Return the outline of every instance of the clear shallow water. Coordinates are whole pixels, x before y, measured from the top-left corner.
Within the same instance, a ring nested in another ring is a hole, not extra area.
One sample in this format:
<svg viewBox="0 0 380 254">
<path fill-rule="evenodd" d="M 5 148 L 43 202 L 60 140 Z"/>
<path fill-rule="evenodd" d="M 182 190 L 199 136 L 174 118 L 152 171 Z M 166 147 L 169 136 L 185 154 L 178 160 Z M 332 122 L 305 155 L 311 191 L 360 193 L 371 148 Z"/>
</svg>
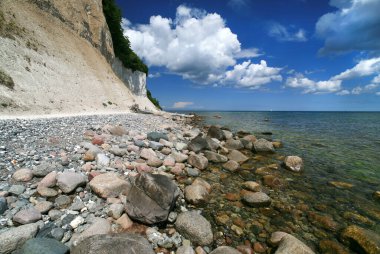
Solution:
<svg viewBox="0 0 380 254">
<path fill-rule="evenodd" d="M 203 124 L 225 126 L 234 131 L 245 130 L 253 133 L 258 137 L 282 141 L 283 148 L 278 149 L 276 155 L 248 161 L 245 166 L 248 170 L 243 170 L 237 174 L 229 174 L 216 165 L 209 173 L 203 173 L 203 177 L 214 185 L 212 202 L 205 208 L 206 214 L 210 220 L 214 221 L 214 226 L 231 238 L 235 246 L 245 240 L 265 242 L 271 233 L 278 230 L 287 230 L 300 237 L 307 242 L 317 250 L 321 240 L 330 239 L 338 242 L 340 231 L 346 226 L 354 224 L 380 233 L 380 203 L 373 198 L 374 191 L 380 190 L 380 113 L 322 112 L 196 112 L 204 118 Z M 253 168 L 257 168 L 274 163 L 281 164 L 281 155 L 300 155 L 304 160 L 305 168 L 303 174 L 295 174 L 282 169 L 278 171 L 287 182 L 286 188 L 277 189 L 269 188 L 265 190 L 274 201 L 270 209 L 262 209 L 241 207 L 235 202 L 228 202 L 223 198 L 226 193 L 238 193 L 241 188 L 241 183 L 246 180 L 262 181 L 262 176 L 254 173 Z M 231 225 L 222 225 L 217 222 L 217 216 L 226 214 L 232 218 L 237 218 L 243 221 L 241 225 L 244 231 L 244 236 L 239 236 L 232 230 Z M 327 184 L 331 181 L 340 181 L 353 184 L 353 188 L 337 188 Z M 325 225 L 330 223 L 324 219 L 331 218 L 338 226 Z M 258 220 L 262 226 L 261 232 L 255 224 Z M 272 132 L 274 135 L 263 135 L 262 132 Z"/>
</svg>

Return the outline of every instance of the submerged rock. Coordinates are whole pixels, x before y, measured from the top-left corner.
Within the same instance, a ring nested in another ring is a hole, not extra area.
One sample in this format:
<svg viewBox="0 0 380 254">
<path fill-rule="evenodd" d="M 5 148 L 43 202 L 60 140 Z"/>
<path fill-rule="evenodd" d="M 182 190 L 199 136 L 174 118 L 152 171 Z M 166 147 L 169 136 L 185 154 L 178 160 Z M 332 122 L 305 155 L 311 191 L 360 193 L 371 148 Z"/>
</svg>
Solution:
<svg viewBox="0 0 380 254">
<path fill-rule="evenodd" d="M 320 241 L 319 246 L 320 251 L 324 254 L 349 254 L 350 252 L 344 247 L 339 243 L 335 241 L 325 239 L 325 240 Z"/>
<path fill-rule="evenodd" d="M 269 206 L 271 202 L 271 200 L 269 196 L 263 192 L 257 192 L 243 191 L 242 194 L 242 198 L 243 202 L 250 206 L 255 207 L 262 207 Z"/>
<path fill-rule="evenodd" d="M 131 179 L 131 188 L 127 195 L 126 211 L 131 218 L 146 224 L 152 224 L 166 221 L 170 212 L 174 207 L 176 201 L 180 193 L 178 186 L 171 180 L 167 177 L 163 175 L 142 173 Z"/>
<path fill-rule="evenodd" d="M 206 158 L 210 161 L 212 162 L 219 163 L 227 162 L 228 160 L 228 158 L 226 156 L 219 154 L 215 152 L 209 151 L 205 151 L 204 153 Z"/>
<path fill-rule="evenodd" d="M 284 161 L 285 168 L 294 172 L 300 172 L 303 168 L 303 162 L 302 158 L 301 158 L 297 156 L 287 156 Z"/>
<path fill-rule="evenodd" d="M 106 235 L 98 235 L 92 236 L 84 240 L 79 244 L 71 249 L 71 254 L 92 254 L 109 253 L 132 254 L 137 254 L 135 253 L 144 254 L 155 254 L 149 242 L 143 237 L 139 235 L 135 234 L 127 233 L 122 234 Z"/>
<path fill-rule="evenodd" d="M 178 232 L 186 238 L 191 240 L 194 245 L 199 245 L 203 246 L 211 244 L 213 241 L 213 235 L 210 222 L 209 222 L 201 215 L 196 211 L 188 211 L 190 212 L 185 212 L 178 215 L 175 225 Z"/>
<path fill-rule="evenodd" d="M 373 231 L 359 227 L 355 225 L 351 225 L 344 229 L 341 234 L 341 238 L 344 243 L 350 246 L 351 249 L 357 252 L 362 253 L 372 254 L 376 254 L 380 253 L 380 235 L 379 235 Z"/>
<path fill-rule="evenodd" d="M 301 241 L 295 237 L 289 234 L 285 234 L 281 239 L 280 243 L 279 241 L 279 246 L 275 253 L 276 254 L 315 254 L 310 248 Z"/>
<path fill-rule="evenodd" d="M 353 184 L 339 181 L 330 181 L 329 183 L 330 185 L 335 187 L 338 188 L 343 188 L 341 189 L 348 188 L 352 188 L 354 185 Z"/>
<path fill-rule="evenodd" d="M 223 168 L 229 171 L 233 172 L 237 170 L 240 166 L 238 162 L 231 160 L 229 160 L 229 161 L 223 164 Z"/>
<path fill-rule="evenodd" d="M 248 160 L 249 158 L 242 153 L 236 150 L 232 150 L 232 152 L 231 150 L 227 156 L 229 160 L 231 160 L 235 161 L 239 163 L 242 163 Z"/>
</svg>

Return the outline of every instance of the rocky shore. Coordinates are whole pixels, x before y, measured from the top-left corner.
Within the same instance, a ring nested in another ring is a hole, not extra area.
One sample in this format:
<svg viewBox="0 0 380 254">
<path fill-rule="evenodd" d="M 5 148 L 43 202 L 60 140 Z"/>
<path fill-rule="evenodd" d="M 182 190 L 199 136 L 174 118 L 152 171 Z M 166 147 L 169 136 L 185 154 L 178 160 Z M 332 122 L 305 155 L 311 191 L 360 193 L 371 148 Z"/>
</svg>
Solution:
<svg viewBox="0 0 380 254">
<path fill-rule="evenodd" d="M 282 146 L 282 142 L 258 138 L 244 131 L 233 133 L 228 129 L 215 126 L 197 128 L 190 124 L 192 117 L 163 113 L 159 115 L 128 114 L 103 116 L 83 116 L 28 120 L 22 119 L 0 120 L 0 253 L 176 253 L 180 254 L 257 253 L 304 253 L 380 253 L 380 237 L 376 232 L 362 227 L 361 224 L 372 225 L 377 222 L 354 214 L 347 214 L 355 223 L 343 226 L 327 215 L 310 210 L 305 204 L 287 205 L 282 196 L 283 187 L 290 183 L 287 174 L 300 174 L 304 168 L 302 158 L 293 155 L 283 156 L 275 151 Z M 308 233 L 313 226 L 313 234 L 325 240 L 311 241 L 317 238 Z M 330 239 L 326 231 L 336 234 L 338 239 Z M 307 232 L 305 239 L 299 237 L 298 231 Z"/>
</svg>

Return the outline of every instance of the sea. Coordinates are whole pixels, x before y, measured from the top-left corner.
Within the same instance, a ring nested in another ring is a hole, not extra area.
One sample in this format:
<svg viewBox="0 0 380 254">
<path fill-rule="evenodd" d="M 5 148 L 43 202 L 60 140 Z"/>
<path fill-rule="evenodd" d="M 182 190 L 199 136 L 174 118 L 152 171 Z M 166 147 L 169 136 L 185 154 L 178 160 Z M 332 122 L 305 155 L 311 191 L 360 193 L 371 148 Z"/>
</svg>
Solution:
<svg viewBox="0 0 380 254">
<path fill-rule="evenodd" d="M 318 244 L 325 239 L 333 239 L 339 242 L 341 230 L 346 226 L 355 225 L 380 233 L 380 200 L 374 196 L 375 191 L 380 191 L 380 112 L 203 112 L 193 112 L 202 117 L 201 125 L 218 125 L 229 129 L 234 132 L 245 131 L 252 133 L 258 138 L 264 138 L 274 141 L 280 141 L 283 146 L 275 151 L 277 155 L 263 159 L 254 159 L 247 164 L 241 172 L 227 176 L 223 176 L 223 169 L 213 168 L 211 173 L 202 176 L 213 183 L 221 183 L 221 189 L 217 189 L 214 194 L 215 204 L 205 208 L 210 218 L 217 222 L 215 214 L 232 213 L 242 218 L 246 218 L 245 223 L 254 223 L 254 220 L 262 221 L 264 232 L 268 234 L 277 230 L 288 230 L 318 248 Z M 276 174 L 281 175 L 287 185 L 279 189 L 266 188 L 269 195 L 275 199 L 281 200 L 280 205 L 276 202 L 272 214 L 253 210 L 248 211 L 244 208 L 237 208 L 232 204 L 228 204 L 220 197 L 229 192 L 238 193 L 242 180 L 252 180 L 260 182 L 263 177 L 254 173 L 255 168 L 272 163 L 280 165 L 283 157 L 288 155 L 296 155 L 303 158 L 304 164 L 303 172 L 299 174 L 287 171 L 280 166 Z M 334 186 L 330 182 L 344 182 L 344 186 Z M 248 240 L 256 240 L 261 236 L 252 234 Z M 289 206 L 291 211 L 288 215 L 284 206 Z M 231 236 L 235 241 L 239 240 L 232 231 Z M 300 211 L 300 217 L 294 216 L 295 211 Z M 218 172 L 222 175 L 218 179 L 214 174 Z M 216 223 L 215 227 L 227 230 Z"/>
</svg>

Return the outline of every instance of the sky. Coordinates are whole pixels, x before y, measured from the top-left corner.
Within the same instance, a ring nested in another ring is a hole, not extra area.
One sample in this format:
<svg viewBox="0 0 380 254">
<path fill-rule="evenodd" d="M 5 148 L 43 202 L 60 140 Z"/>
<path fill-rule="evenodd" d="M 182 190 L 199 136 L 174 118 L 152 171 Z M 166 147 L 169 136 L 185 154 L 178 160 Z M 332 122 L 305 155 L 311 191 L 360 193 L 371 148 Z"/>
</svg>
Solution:
<svg viewBox="0 0 380 254">
<path fill-rule="evenodd" d="M 133 50 L 149 66 L 148 88 L 166 110 L 233 110 L 314 111 L 380 111 L 380 8 L 380 0 L 187 0 L 158 0 L 130 1 L 116 0 L 123 13 L 123 27 L 125 36 L 129 38 Z"/>
</svg>

